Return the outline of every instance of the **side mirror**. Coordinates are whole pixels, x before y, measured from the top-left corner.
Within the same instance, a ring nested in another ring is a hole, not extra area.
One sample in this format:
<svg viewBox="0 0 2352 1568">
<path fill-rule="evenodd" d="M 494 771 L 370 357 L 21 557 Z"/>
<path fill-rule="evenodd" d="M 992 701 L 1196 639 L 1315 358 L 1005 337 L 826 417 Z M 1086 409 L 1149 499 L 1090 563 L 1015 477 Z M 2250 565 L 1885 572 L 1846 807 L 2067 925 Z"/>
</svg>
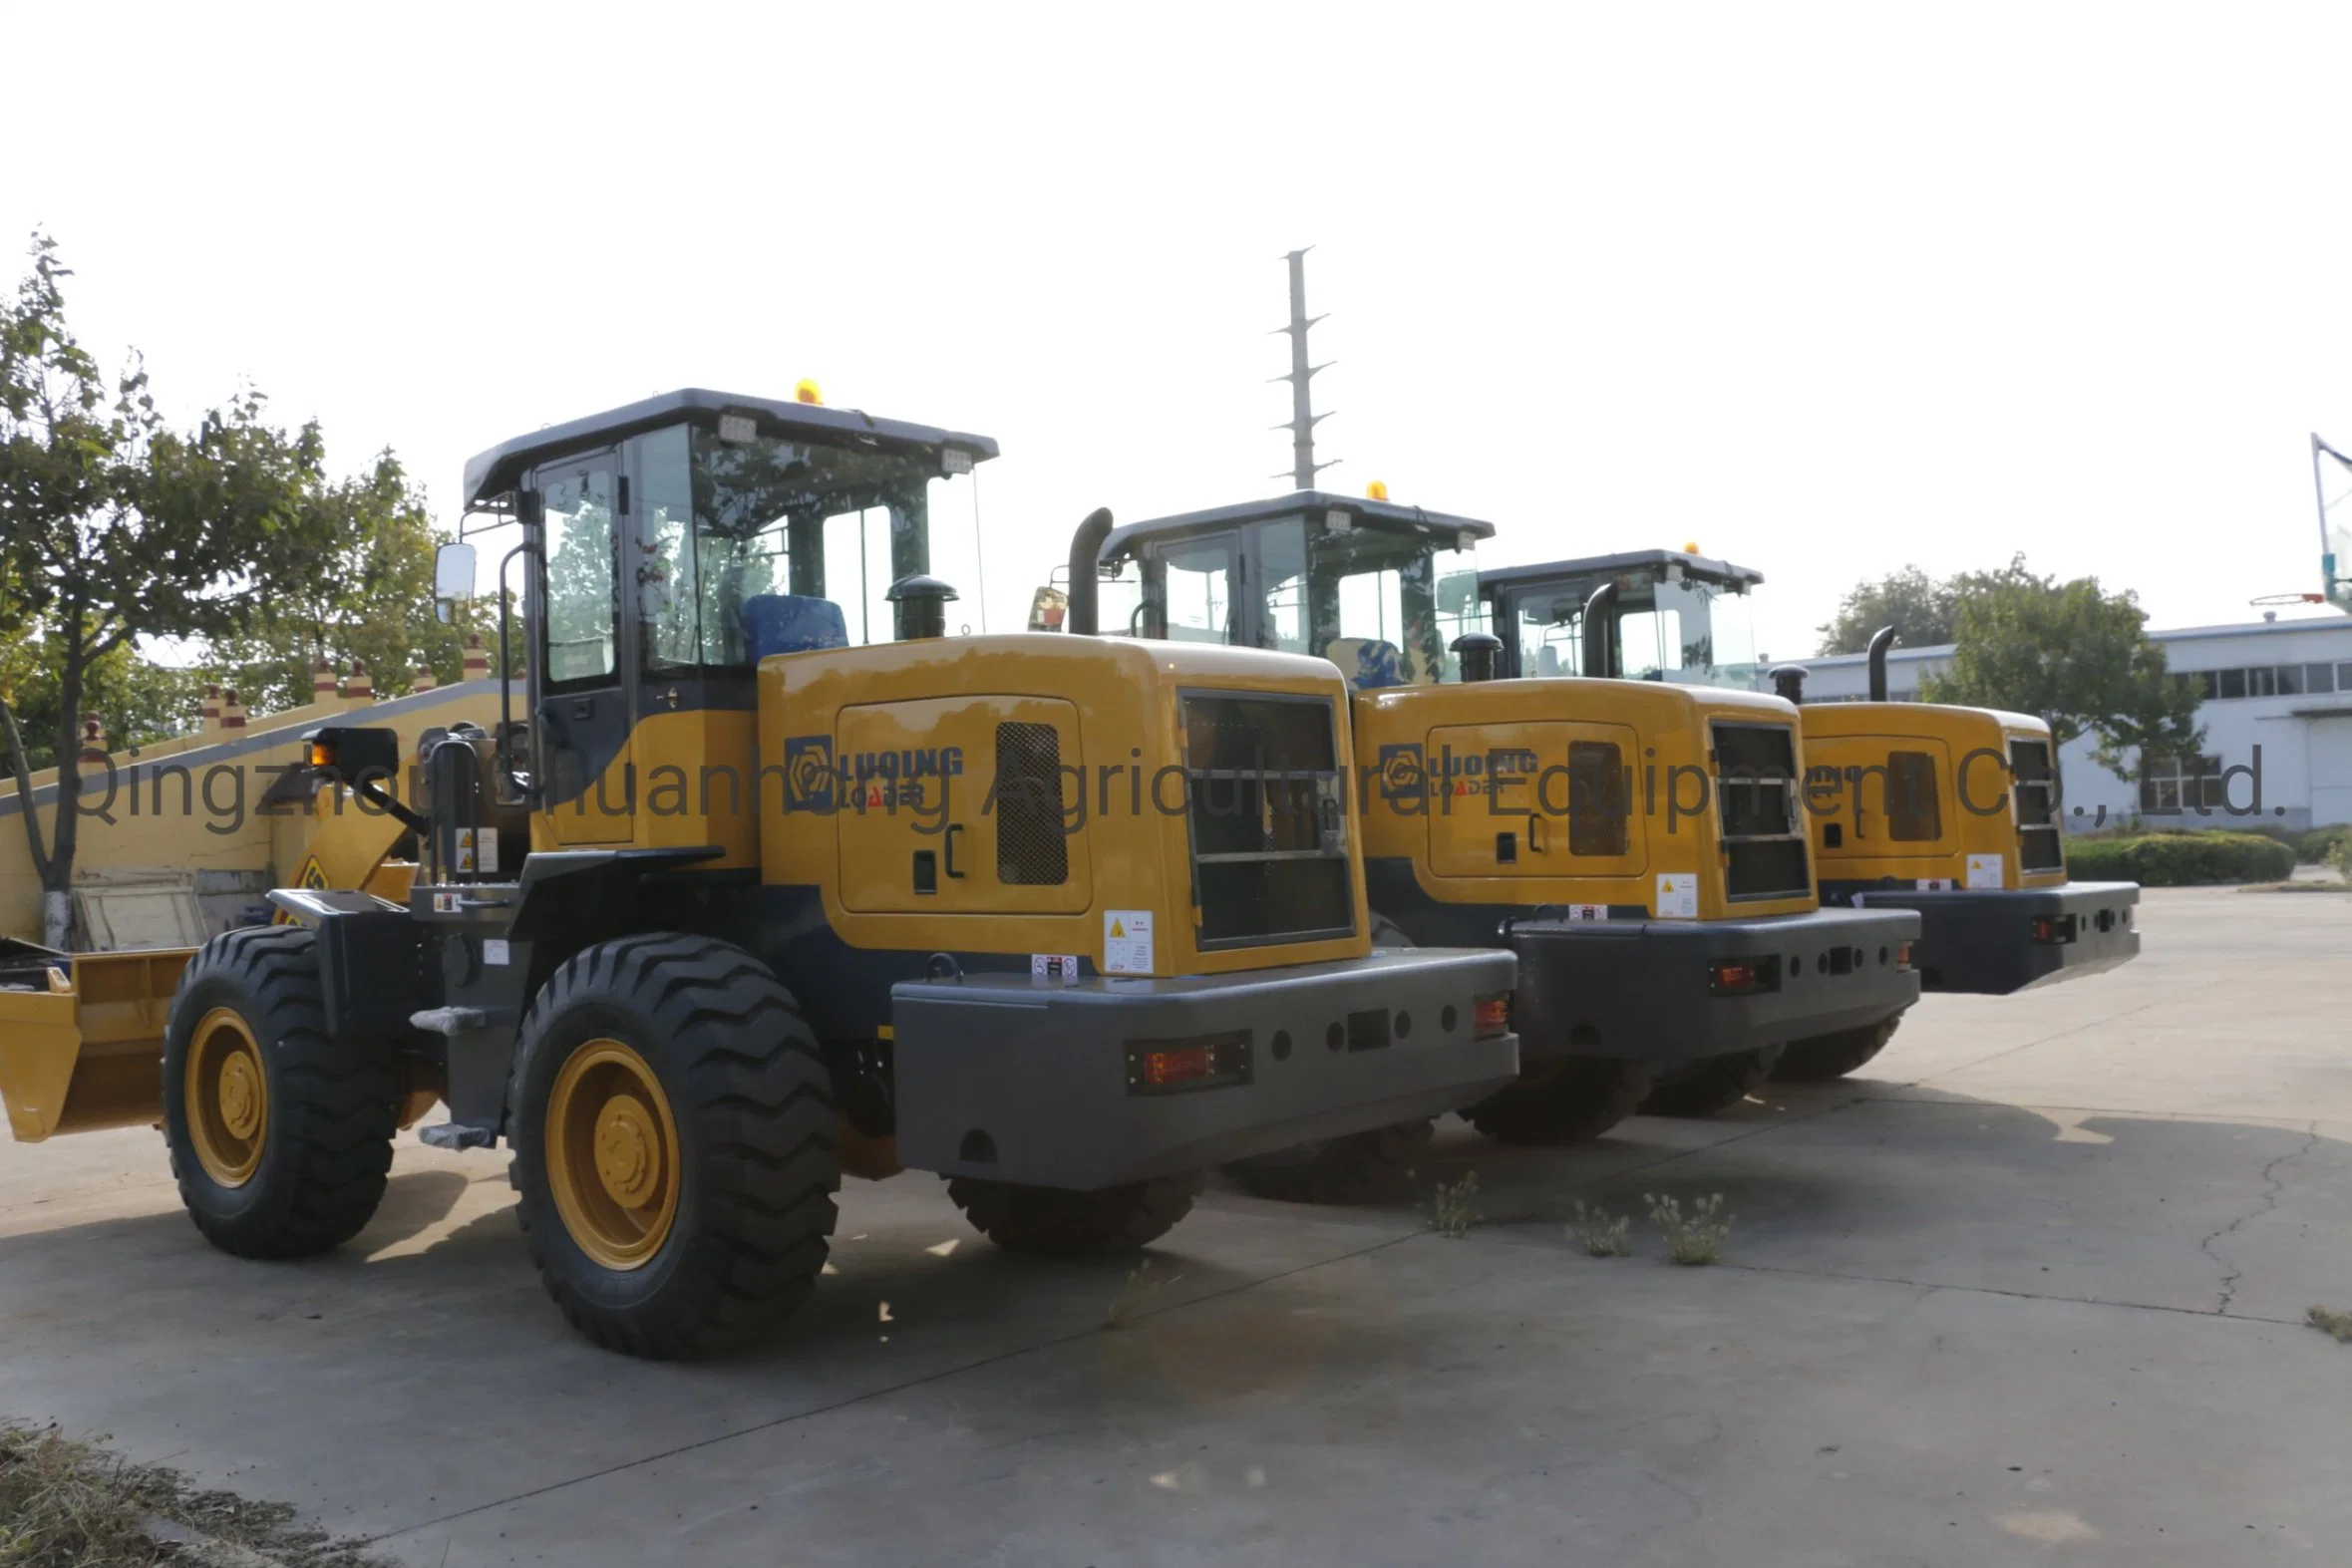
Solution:
<svg viewBox="0 0 2352 1568">
<path fill-rule="evenodd" d="M 453 541 L 438 546 L 435 561 L 435 611 L 438 622 L 449 625 L 454 619 L 456 605 L 473 599 L 478 567 L 476 547 L 472 543 Z"/>
</svg>

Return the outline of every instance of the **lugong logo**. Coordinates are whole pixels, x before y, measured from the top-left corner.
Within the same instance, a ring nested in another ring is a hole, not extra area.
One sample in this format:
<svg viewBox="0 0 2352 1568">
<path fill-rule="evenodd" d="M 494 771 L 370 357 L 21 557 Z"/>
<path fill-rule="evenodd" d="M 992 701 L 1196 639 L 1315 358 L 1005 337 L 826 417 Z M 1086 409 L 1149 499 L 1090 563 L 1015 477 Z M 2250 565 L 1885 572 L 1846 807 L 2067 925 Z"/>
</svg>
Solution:
<svg viewBox="0 0 2352 1568">
<path fill-rule="evenodd" d="M 1380 749 L 1378 769 L 1383 797 L 1391 801 L 1423 798 L 1427 788 L 1427 775 L 1421 746 L 1416 743 L 1383 745 Z"/>
<path fill-rule="evenodd" d="M 786 794 L 785 806 L 786 812 L 807 811 L 830 813 L 837 809 L 836 794 L 837 774 L 831 736 L 820 734 L 786 738 L 784 750 Z"/>
</svg>

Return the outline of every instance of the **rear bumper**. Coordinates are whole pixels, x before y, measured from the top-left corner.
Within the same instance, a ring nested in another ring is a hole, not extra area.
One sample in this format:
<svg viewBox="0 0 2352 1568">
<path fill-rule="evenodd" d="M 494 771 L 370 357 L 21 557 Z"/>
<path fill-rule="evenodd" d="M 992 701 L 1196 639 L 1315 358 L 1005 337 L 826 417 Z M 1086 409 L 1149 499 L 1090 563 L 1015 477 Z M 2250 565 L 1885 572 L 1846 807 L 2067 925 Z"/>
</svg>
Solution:
<svg viewBox="0 0 2352 1568">
<path fill-rule="evenodd" d="M 2130 882 L 2070 882 L 2044 889 L 1920 891 L 1872 887 L 1853 890 L 1849 896 L 1859 909 L 1916 911 L 1923 925 L 1912 957 L 1927 991 L 2004 995 L 2031 987 L 2111 970 L 2137 957 L 2141 942 L 2132 917 L 2142 889 Z"/>
<path fill-rule="evenodd" d="M 1909 1007 L 1920 994 L 1919 976 L 1895 962 L 1898 944 L 1916 939 L 1921 923 L 1912 911 L 1874 908 L 1708 922 L 1637 920 L 1571 921 L 1540 919 L 1512 921 L 1506 932 L 1520 965 L 1512 1016 L 1527 1060 L 1561 1056 L 1637 1059 L 1671 1064 L 1742 1052 L 1876 1023 Z M 1711 967 L 1722 961 L 1751 961 L 1770 976 L 1745 995 L 1715 995 Z"/>
<path fill-rule="evenodd" d="M 1065 986 L 1000 975 L 897 984 L 892 990 L 898 1156 L 909 1168 L 1087 1191 L 1445 1112 L 1478 1099 L 1517 1076 L 1517 1036 L 1476 1034 L 1475 999 L 1512 991 L 1515 967 L 1509 952 L 1416 949 L 1376 952 L 1365 959 L 1222 975 L 1156 979 L 1096 978 Z M 1205 1041 L 1215 1070 L 1211 1083 L 1150 1084 L 1149 1053 L 1187 1050 Z"/>
</svg>

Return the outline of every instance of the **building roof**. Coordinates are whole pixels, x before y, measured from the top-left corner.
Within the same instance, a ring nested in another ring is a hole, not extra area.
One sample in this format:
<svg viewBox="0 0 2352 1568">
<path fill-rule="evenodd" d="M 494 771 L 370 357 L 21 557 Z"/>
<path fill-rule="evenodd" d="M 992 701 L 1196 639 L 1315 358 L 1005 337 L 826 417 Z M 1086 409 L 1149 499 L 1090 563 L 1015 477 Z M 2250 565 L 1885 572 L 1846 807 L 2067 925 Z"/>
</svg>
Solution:
<svg viewBox="0 0 2352 1568">
<path fill-rule="evenodd" d="M 686 388 L 509 439 L 470 459 L 465 466 L 464 502 L 471 509 L 512 489 L 526 471 L 543 462 L 607 446 L 632 435 L 689 420 L 712 425 L 721 413 L 751 414 L 765 433 L 854 445 L 894 445 L 932 449 L 955 448 L 978 462 L 995 457 L 1000 449 L 994 439 L 875 417 L 858 410 Z"/>
</svg>

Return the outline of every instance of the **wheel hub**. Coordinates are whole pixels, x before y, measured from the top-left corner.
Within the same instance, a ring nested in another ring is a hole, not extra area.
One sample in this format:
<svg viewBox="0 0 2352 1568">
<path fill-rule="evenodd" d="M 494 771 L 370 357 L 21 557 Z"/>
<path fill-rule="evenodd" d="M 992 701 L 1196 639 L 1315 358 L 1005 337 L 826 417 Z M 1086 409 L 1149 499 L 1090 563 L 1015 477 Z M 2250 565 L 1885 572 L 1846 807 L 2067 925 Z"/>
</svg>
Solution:
<svg viewBox="0 0 2352 1568">
<path fill-rule="evenodd" d="M 269 1119 L 268 1084 L 258 1039 L 251 1026 L 235 1008 L 223 1007 L 208 1011 L 192 1031 L 184 1074 L 180 1081 L 183 1113 L 191 1151 L 204 1174 L 217 1185 L 232 1188 L 244 1185 L 258 1171 L 266 1143 Z"/>
<path fill-rule="evenodd" d="M 601 1268 L 622 1271 L 643 1267 L 663 1248 L 675 1223 L 681 1191 L 681 1151 L 675 1119 L 657 1074 L 644 1055 L 623 1041 L 599 1037 L 581 1044 L 563 1063 L 550 1090 L 546 1111 L 544 1153 L 549 1188 L 564 1227 L 581 1252 Z"/>
<path fill-rule="evenodd" d="M 219 1072 L 217 1094 L 221 1117 L 230 1135 L 240 1139 L 251 1139 L 259 1129 L 261 1103 L 253 1066 L 249 1057 L 239 1052 L 225 1060 Z"/>
<path fill-rule="evenodd" d="M 606 1193 L 627 1209 L 642 1209 L 652 1197 L 659 1182 L 654 1151 L 659 1137 L 651 1111 L 633 1096 L 621 1093 L 606 1101 L 597 1118 L 595 1141 L 597 1175 Z"/>
</svg>

